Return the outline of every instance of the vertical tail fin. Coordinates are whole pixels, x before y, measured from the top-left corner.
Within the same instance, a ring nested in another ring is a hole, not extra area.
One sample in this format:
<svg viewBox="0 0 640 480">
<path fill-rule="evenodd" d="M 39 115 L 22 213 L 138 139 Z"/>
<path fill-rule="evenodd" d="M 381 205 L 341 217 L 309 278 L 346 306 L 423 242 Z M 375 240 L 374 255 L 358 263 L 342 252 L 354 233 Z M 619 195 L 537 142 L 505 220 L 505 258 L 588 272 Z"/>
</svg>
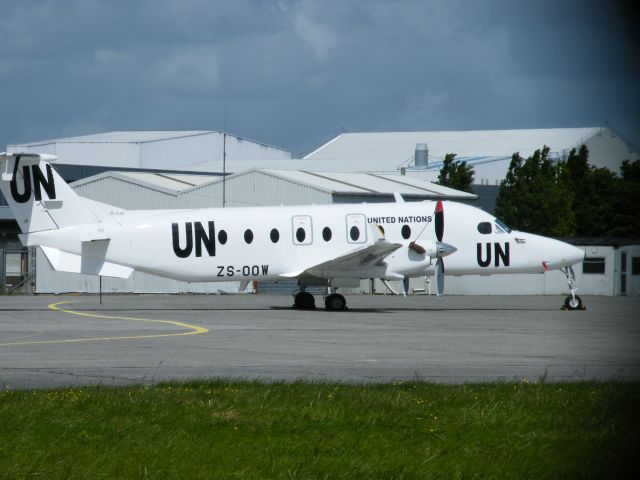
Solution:
<svg viewBox="0 0 640 480">
<path fill-rule="evenodd" d="M 48 162 L 53 161 L 58 157 L 50 155 L 15 153 L 0 153 L 0 189 L 15 216 L 22 233 L 28 233 L 49 230 L 90 223 L 96 223 L 100 220 L 85 203 L 69 186 Z"/>
</svg>

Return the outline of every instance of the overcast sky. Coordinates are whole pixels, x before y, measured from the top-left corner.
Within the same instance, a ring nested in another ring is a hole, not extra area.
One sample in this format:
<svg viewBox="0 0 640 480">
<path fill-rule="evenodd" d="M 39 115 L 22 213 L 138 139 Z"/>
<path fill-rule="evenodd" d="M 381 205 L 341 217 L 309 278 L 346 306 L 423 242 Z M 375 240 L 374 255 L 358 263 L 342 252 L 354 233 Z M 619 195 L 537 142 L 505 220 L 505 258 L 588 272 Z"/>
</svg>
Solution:
<svg viewBox="0 0 640 480">
<path fill-rule="evenodd" d="M 340 132 L 582 127 L 603 125 L 605 121 L 638 149 L 640 145 L 639 19 L 626 2 L 590 0 L 340 1 L 74 0 L 0 0 L 0 150 L 9 144 L 116 130 L 223 130 L 227 103 L 227 130 L 233 134 L 289 149 L 296 155 L 304 154 Z"/>
</svg>

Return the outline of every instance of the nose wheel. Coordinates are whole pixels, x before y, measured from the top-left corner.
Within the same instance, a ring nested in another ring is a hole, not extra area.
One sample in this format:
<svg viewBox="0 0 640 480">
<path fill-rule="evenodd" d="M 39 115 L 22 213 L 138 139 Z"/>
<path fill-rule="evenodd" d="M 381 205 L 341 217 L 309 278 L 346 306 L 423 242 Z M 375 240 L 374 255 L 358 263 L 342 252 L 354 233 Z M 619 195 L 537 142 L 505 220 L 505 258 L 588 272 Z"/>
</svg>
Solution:
<svg viewBox="0 0 640 480">
<path fill-rule="evenodd" d="M 575 294 L 578 289 L 574 271 L 571 265 L 567 267 L 563 267 L 561 270 L 566 276 L 570 291 L 570 295 L 565 298 L 564 304 L 562 308 L 564 310 L 584 310 L 587 308 L 583 305 L 581 297 Z"/>
</svg>

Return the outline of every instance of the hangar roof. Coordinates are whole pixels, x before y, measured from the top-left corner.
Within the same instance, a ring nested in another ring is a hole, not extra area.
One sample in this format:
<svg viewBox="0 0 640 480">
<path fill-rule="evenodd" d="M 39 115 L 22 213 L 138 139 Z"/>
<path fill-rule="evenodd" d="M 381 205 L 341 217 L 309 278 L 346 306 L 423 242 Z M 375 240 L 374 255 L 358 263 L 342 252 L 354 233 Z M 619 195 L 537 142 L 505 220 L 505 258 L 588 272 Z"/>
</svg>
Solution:
<svg viewBox="0 0 640 480">
<path fill-rule="evenodd" d="M 460 199 L 477 199 L 476 195 L 460 191 L 432 183 L 413 177 L 398 175 L 384 175 L 369 173 L 320 172 L 313 172 L 298 170 L 282 170 L 266 169 L 262 171 L 297 183 L 301 183 L 310 186 L 335 194 L 354 194 L 373 195 L 388 194 L 396 192 L 406 195 L 425 197 L 445 197 Z"/>
<path fill-rule="evenodd" d="M 522 157 L 528 157 L 536 150 L 545 145 L 549 146 L 552 153 L 560 154 L 564 151 L 578 146 L 601 131 L 602 127 L 580 128 L 463 131 L 342 133 L 304 157 L 303 160 L 341 161 L 350 160 L 367 160 L 370 172 L 376 170 L 375 165 L 384 165 L 388 171 L 392 163 L 393 167 L 408 166 L 413 160 L 416 143 L 427 143 L 429 152 L 429 163 L 442 161 L 446 153 L 456 153 L 458 159 L 474 158 L 485 159 L 510 157 L 515 152 L 519 152 Z"/>
<path fill-rule="evenodd" d="M 99 133 L 79 136 L 56 139 L 52 139 L 14 145 L 9 145 L 11 151 L 24 147 L 32 147 L 51 144 L 74 143 L 147 143 L 214 134 L 222 136 L 223 132 L 217 131 L 203 131 L 197 130 L 195 131 L 116 131 Z M 274 147 L 265 143 L 251 140 L 249 142 L 280 149 L 280 147 Z M 243 140 L 247 140 L 227 132 L 226 136 Z"/>
<path fill-rule="evenodd" d="M 392 194 L 396 192 L 408 196 L 430 198 L 445 198 L 467 200 L 477 199 L 477 195 L 449 188 L 412 177 L 397 175 L 381 175 L 369 173 L 350 173 L 324 172 L 320 173 L 294 170 L 254 169 L 247 171 L 227 176 L 226 181 L 231 183 L 234 179 L 255 173 L 262 173 L 295 183 L 315 188 L 331 194 L 352 195 L 368 195 L 375 196 Z M 117 178 L 165 192 L 175 194 L 187 194 L 189 190 L 223 182 L 221 176 L 206 175 L 195 175 L 167 173 L 129 172 L 111 171 L 77 181 L 72 185 L 77 186 L 97 181 L 105 177 Z"/>
</svg>

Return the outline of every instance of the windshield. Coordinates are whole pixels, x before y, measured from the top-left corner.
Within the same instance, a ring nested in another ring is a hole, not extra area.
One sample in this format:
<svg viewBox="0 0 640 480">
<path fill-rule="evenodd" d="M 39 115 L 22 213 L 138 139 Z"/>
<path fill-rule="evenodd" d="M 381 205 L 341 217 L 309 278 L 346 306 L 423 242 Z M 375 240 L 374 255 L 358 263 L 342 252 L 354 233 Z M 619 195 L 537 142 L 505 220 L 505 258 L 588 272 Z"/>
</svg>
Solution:
<svg viewBox="0 0 640 480">
<path fill-rule="evenodd" d="M 511 228 L 507 226 L 504 222 L 497 218 L 495 220 L 496 226 L 500 228 L 502 230 L 507 233 L 509 233 L 511 232 Z"/>
</svg>

